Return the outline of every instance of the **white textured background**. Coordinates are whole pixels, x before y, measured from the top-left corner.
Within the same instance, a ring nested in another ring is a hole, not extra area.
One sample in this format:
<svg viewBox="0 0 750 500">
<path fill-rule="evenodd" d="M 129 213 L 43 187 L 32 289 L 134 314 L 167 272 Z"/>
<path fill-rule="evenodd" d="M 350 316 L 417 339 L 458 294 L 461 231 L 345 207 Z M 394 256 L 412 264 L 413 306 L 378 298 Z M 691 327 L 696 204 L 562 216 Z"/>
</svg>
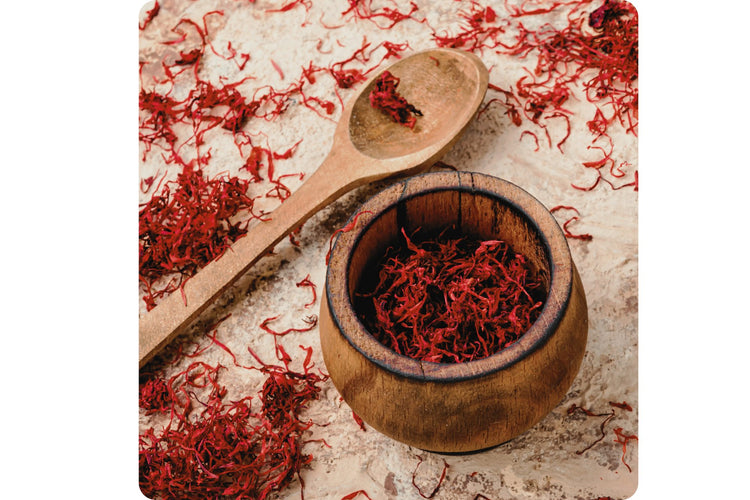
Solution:
<svg viewBox="0 0 750 500">
<path fill-rule="evenodd" d="M 0 472 L 4 493 L 13 498 L 137 498 L 136 391 L 137 322 L 132 282 L 138 267 L 133 238 L 137 227 L 133 200 L 138 178 L 132 167 L 138 153 L 133 131 L 137 120 L 135 75 L 140 0 L 104 4 L 87 0 L 70 2 L 9 3 L 4 10 L 5 28 L 0 32 L 6 69 L 0 82 L 4 97 L 3 158 L 5 194 L 1 199 L 4 216 L 3 258 L 6 262 L 3 335 L 4 412 L 0 414 L 7 460 Z M 743 414 L 748 342 L 743 319 L 747 273 L 743 234 L 748 168 L 744 120 L 750 110 L 737 69 L 746 56 L 747 6 L 682 2 L 637 1 L 641 22 L 641 103 L 640 282 L 639 488 L 634 498 L 732 498 L 745 492 L 748 438 L 737 418 Z M 695 270 L 708 261 L 710 271 Z"/>
<path fill-rule="evenodd" d="M 570 240 L 570 248 L 586 289 L 590 320 L 589 340 L 581 371 L 564 401 L 535 427 L 503 446 L 474 455 L 442 457 L 403 445 L 372 430 L 361 431 L 330 380 L 324 384 L 320 400 L 312 402 L 303 416 L 326 426 L 312 427 L 312 438 L 323 438 L 331 447 L 308 444 L 304 450 L 314 455 L 313 463 L 302 471 L 305 499 L 337 499 L 362 488 L 374 499 L 421 499 L 411 482 L 419 456 L 424 459 L 416 479 L 426 493 L 435 486 L 445 459 L 450 467 L 436 499 L 473 499 L 478 492 L 493 500 L 628 497 L 637 489 L 639 442 L 629 441 L 626 458 L 632 472 L 621 462 L 622 446 L 614 442 L 613 427 L 622 427 L 627 434 L 638 434 L 638 212 L 638 193 L 631 188 L 614 191 L 604 184 L 587 193 L 572 188 L 570 184 L 590 185 L 595 178 L 580 163 L 598 158 L 588 147 L 594 138 L 585 126 L 595 110 L 579 92 L 564 105 L 572 111 L 571 135 L 563 145 L 564 154 L 553 146 L 566 133 L 561 121 L 549 120 L 553 148 L 546 147 L 543 132 L 526 121 L 520 128 L 511 124 L 503 106 L 492 105 L 471 123 L 465 134 L 443 160 L 461 170 L 493 174 L 523 187 L 548 207 L 570 204 L 579 210 L 581 218 L 570 230 L 593 235 L 592 241 Z M 151 71 L 159 73 L 161 60 L 176 57 L 175 50 L 158 42 L 176 37 L 168 31 L 183 16 L 200 23 L 204 13 L 218 9 L 225 14 L 208 17 L 209 37 L 219 50 L 230 40 L 237 51 L 251 53 L 244 71 L 206 51 L 200 77 L 216 82 L 220 74 L 232 82 L 247 74 L 257 78 L 240 88 L 246 96 L 263 83 L 282 89 L 297 79 L 310 60 L 321 67 L 350 57 L 366 39 L 374 47 L 386 40 L 397 43 L 408 41 L 412 51 L 435 47 L 430 26 L 406 20 L 385 31 L 366 21 L 350 22 L 338 29 L 324 29 L 318 21 L 323 14 L 326 24 L 341 25 L 340 13 L 347 9 L 346 1 L 329 2 L 324 10 L 315 1 L 309 13 L 299 6 L 285 13 L 266 13 L 274 2 L 259 0 L 255 4 L 226 0 L 186 2 L 165 0 L 157 17 L 141 35 L 141 60 L 151 63 L 143 67 L 146 88 Z M 294 286 L 309 273 L 319 292 L 323 293 L 326 253 L 332 232 L 343 225 L 359 204 L 386 184 L 381 183 L 354 191 L 312 218 L 302 229 L 299 249 L 284 241 L 222 298 L 220 315 L 233 314 L 218 327 L 218 339 L 236 353 L 240 364 L 254 364 L 245 347 L 250 346 L 263 360 L 274 361 L 273 338 L 258 327 L 266 317 L 280 316 L 272 326 L 278 330 L 303 326 L 302 319 L 312 311 L 301 306 L 309 300 L 309 290 Z M 287 112 L 274 121 L 250 120 L 244 130 L 252 134 L 265 133 L 272 151 L 284 151 L 303 138 L 291 159 L 274 162 L 277 173 L 313 172 L 329 150 L 335 125 L 295 101 Z M 231 358 L 219 348 L 210 349 L 199 359 L 228 366 L 219 380 L 228 386 L 230 399 L 257 393 L 263 381 L 261 374 L 231 367 Z M 486 50 L 479 54 L 490 71 L 490 83 L 509 90 L 524 73 L 523 66 L 534 69 L 536 58 L 518 59 Z M 468 2 L 419 1 L 416 16 L 425 18 L 440 32 L 455 33 Z M 241 160 L 228 132 L 206 135 L 212 154 L 207 172 L 229 171 L 240 175 Z M 616 163 L 627 162 L 625 178 L 616 184 L 631 182 L 638 165 L 638 139 L 615 124 L 610 127 Z M 582 455 L 575 454 L 599 437 L 601 418 L 568 416 L 565 410 L 574 403 L 601 413 L 610 411 L 609 401 L 628 401 L 634 412 L 619 411 L 606 428 L 606 438 Z M 288 335 L 280 340 L 290 354 L 302 360 L 299 344 L 313 346 L 316 366 L 323 367 L 317 328 L 309 332 Z M 156 148 L 141 166 L 141 177 L 179 171 L 164 165 Z M 320 74 L 309 92 L 337 103 L 331 78 Z M 549 22 L 561 29 L 566 25 L 563 8 L 560 13 L 523 19 L 531 28 Z M 367 69 L 382 57 L 384 50 L 375 51 L 368 65 L 353 63 L 345 67 Z M 279 498 L 299 498 L 299 482 L 295 481 Z M 140 417 L 141 429 L 162 423 L 158 417 Z M 539 134 L 540 149 L 527 137 L 520 140 L 523 129 Z M 187 359 L 164 372 L 167 378 L 195 360 Z M 284 79 L 273 69 L 271 58 L 282 68 Z M 339 90 L 345 101 L 355 90 Z M 502 95 L 490 90 L 484 102 Z M 194 330 L 198 341 L 205 330 L 199 326 Z M 500 17 L 504 11 L 501 3 L 494 5 Z M 316 49 L 319 39 L 322 43 L 323 55 Z M 560 212 L 561 222 L 572 214 Z M 202 326 L 216 318 L 207 315 Z"/>
</svg>

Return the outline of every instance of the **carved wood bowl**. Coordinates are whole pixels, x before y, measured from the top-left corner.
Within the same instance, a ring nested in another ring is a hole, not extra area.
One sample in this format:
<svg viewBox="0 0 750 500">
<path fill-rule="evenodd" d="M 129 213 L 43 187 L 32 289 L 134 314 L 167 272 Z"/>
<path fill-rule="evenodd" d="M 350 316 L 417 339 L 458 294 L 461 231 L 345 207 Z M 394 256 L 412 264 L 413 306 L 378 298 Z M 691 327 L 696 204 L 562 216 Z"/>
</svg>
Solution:
<svg viewBox="0 0 750 500">
<path fill-rule="evenodd" d="M 478 173 L 451 172 L 426 174 L 409 178 L 383 190 L 360 207 L 354 229 L 339 233 L 330 256 L 320 315 L 321 348 L 326 367 L 336 388 L 355 413 L 376 430 L 399 441 L 424 450 L 446 453 L 474 452 L 501 444 L 523 433 L 550 412 L 565 397 L 579 369 L 587 341 L 588 321 L 585 293 L 562 231 L 550 212 L 526 191 L 504 180 Z M 486 358 L 460 363 L 439 363 L 420 361 L 399 354 L 375 340 L 359 319 L 353 305 L 353 294 L 366 269 L 371 268 L 398 239 L 402 227 L 409 234 L 416 229 L 436 231 L 455 224 L 462 233 L 485 239 L 500 239 L 525 256 L 544 277 L 547 297 L 539 317 L 515 343 Z"/>
</svg>

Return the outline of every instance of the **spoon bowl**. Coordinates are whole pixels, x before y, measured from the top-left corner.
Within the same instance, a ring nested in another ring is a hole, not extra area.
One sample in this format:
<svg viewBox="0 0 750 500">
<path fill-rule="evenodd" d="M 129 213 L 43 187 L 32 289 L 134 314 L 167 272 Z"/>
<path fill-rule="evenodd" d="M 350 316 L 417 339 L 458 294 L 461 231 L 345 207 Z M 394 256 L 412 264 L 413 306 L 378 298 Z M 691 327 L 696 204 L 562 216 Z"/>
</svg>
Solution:
<svg viewBox="0 0 750 500">
<path fill-rule="evenodd" d="M 234 243 L 230 251 L 210 263 L 184 283 L 182 293 L 172 293 L 139 319 L 139 367 L 143 366 L 175 337 L 186 330 L 204 310 L 276 244 L 319 210 L 352 189 L 374 181 L 397 176 L 407 176 L 417 173 L 436 162 L 460 137 L 481 104 L 488 86 L 488 71 L 479 58 L 473 54 L 453 49 L 434 49 L 413 54 L 385 68 L 364 83 L 357 95 L 346 105 L 335 131 L 331 151 L 315 172 L 283 203 L 270 214 L 270 218 L 250 228 L 247 235 Z M 395 122 L 369 104 L 369 94 L 378 78 L 384 71 L 388 71 L 401 80 L 397 91 L 422 112 L 413 130 Z"/>
<path fill-rule="evenodd" d="M 376 77 L 369 80 L 342 121 L 348 124 L 349 138 L 356 149 L 362 154 L 377 159 L 387 159 L 403 157 L 433 149 L 441 150 L 446 144 L 459 137 L 460 131 L 472 118 L 485 93 L 487 83 L 482 81 L 487 75 L 480 60 L 471 54 L 449 50 L 433 50 L 419 53 L 395 63 L 388 69 L 400 82 L 397 91 L 419 110 L 428 110 L 417 121 L 413 130 L 394 122 L 370 104 L 368 96 L 375 86 Z"/>
</svg>

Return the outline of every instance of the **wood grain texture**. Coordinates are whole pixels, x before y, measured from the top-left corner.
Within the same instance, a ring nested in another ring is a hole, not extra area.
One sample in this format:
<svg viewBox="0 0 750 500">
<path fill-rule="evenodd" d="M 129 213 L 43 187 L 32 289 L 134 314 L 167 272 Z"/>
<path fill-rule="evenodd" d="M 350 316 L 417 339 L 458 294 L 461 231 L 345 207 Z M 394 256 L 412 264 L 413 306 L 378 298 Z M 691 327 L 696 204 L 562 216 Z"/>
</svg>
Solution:
<svg viewBox="0 0 750 500">
<path fill-rule="evenodd" d="M 455 143 L 476 112 L 487 90 L 488 73 L 482 62 L 473 54 L 451 49 L 435 49 L 418 53 L 400 60 L 386 69 L 401 79 L 400 91 L 419 105 L 423 114 L 414 130 L 395 123 L 369 105 L 368 93 L 378 75 L 372 77 L 344 109 L 335 133 L 331 152 L 311 177 L 270 215 L 270 220 L 256 224 L 222 256 L 208 264 L 184 284 L 183 293 L 174 293 L 164 299 L 157 307 L 139 319 L 139 367 L 145 365 L 155 354 L 192 324 L 204 310 L 276 244 L 320 209 L 354 188 L 386 177 L 412 175 L 433 164 Z"/>
<path fill-rule="evenodd" d="M 385 190 L 361 207 L 374 213 L 361 218 L 355 230 L 339 236 L 332 253 L 320 315 L 321 347 L 326 367 L 335 386 L 354 411 L 374 428 L 387 435 L 415 447 L 438 452 L 470 452 L 498 445 L 529 429 L 557 405 L 572 384 L 584 354 L 588 329 L 588 317 L 585 293 L 562 232 L 552 216 L 539 202 L 516 186 L 493 177 L 462 173 L 442 173 L 417 176 Z M 371 265 L 396 238 L 399 226 L 435 228 L 454 223 L 476 237 L 505 239 L 517 250 L 522 250 L 537 268 L 548 274 L 548 297 L 540 317 L 521 339 L 505 350 L 482 360 L 453 364 L 428 363 L 401 356 L 379 344 L 362 326 L 351 306 L 351 294 L 365 267 Z"/>
</svg>

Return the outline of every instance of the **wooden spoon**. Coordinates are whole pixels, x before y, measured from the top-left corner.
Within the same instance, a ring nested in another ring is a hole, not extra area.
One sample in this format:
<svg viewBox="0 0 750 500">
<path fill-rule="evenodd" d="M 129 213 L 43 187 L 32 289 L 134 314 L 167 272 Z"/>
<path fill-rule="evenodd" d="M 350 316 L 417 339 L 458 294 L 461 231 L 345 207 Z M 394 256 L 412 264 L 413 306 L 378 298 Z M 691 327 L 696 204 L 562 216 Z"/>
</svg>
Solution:
<svg viewBox="0 0 750 500">
<path fill-rule="evenodd" d="M 371 106 L 369 96 L 378 75 L 370 79 L 344 109 L 334 134 L 332 149 L 318 169 L 285 201 L 271 213 L 271 219 L 254 226 L 222 256 L 208 264 L 184 283 L 184 294 L 174 293 L 167 297 L 156 307 L 141 317 L 139 323 L 139 364 L 140 368 L 176 336 L 185 331 L 204 310 L 276 244 L 320 209 L 347 192 L 364 184 L 389 177 L 412 175 L 433 164 L 453 145 L 473 117 L 484 97 L 488 86 L 488 71 L 480 59 L 473 54 L 451 49 L 435 49 L 417 53 L 396 62 L 386 69 L 400 80 L 397 91 L 422 112 L 413 129 L 394 122 L 387 115 Z"/>
</svg>

